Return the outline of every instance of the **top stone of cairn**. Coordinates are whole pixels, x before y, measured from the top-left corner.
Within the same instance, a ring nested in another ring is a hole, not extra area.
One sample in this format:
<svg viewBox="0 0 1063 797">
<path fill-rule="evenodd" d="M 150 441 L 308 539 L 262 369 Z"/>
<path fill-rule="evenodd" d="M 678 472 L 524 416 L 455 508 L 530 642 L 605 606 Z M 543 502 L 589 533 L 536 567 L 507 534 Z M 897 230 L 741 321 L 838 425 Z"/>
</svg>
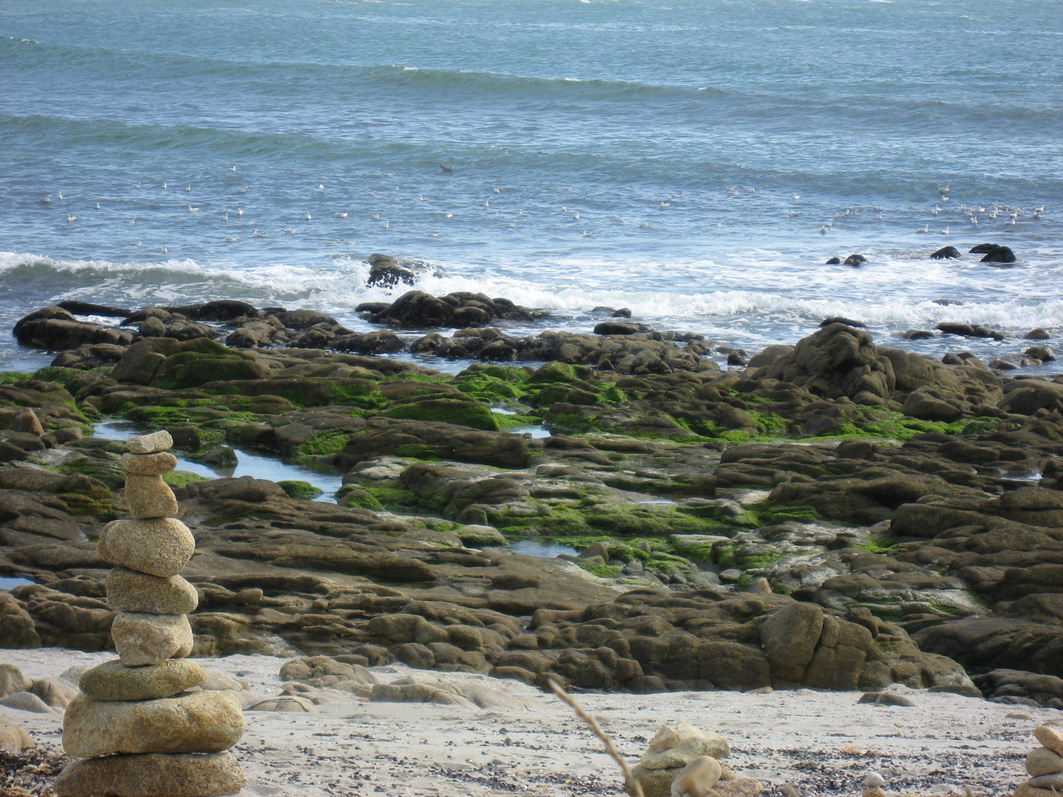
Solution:
<svg viewBox="0 0 1063 797">
<path fill-rule="evenodd" d="M 151 454 L 164 451 L 168 451 L 173 445 L 173 439 L 168 431 L 163 430 L 154 433 L 138 436 L 131 437 L 127 442 L 127 449 L 130 453 L 137 454 Z"/>
</svg>

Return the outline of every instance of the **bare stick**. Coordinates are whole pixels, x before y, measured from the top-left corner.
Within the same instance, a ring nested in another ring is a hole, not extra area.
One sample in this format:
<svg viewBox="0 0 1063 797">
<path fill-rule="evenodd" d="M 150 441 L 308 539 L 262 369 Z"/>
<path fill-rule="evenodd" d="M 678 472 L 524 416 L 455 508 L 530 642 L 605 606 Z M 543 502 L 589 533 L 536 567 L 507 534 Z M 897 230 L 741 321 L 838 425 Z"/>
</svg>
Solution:
<svg viewBox="0 0 1063 797">
<path fill-rule="evenodd" d="M 595 718 L 587 713 L 570 694 L 564 691 L 559 682 L 549 677 L 548 682 L 553 693 L 573 709 L 577 716 L 585 721 L 594 733 L 604 744 L 609 755 L 621 768 L 628 791 L 634 797 L 645 797 L 640 783 L 635 779 L 627 762 L 616 748 L 610 737 L 603 731 Z"/>
</svg>

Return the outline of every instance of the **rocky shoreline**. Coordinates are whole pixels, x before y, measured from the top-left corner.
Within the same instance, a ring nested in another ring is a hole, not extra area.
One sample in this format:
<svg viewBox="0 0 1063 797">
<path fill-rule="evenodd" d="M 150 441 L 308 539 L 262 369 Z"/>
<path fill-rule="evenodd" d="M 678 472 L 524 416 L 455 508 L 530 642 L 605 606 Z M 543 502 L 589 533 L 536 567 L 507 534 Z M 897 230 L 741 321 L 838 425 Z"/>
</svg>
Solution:
<svg viewBox="0 0 1063 797">
<path fill-rule="evenodd" d="M 92 436 L 95 422 L 122 417 L 144 432 L 167 429 L 184 457 L 205 460 L 238 445 L 344 474 L 336 504 L 307 501 L 308 484 L 167 474 L 198 547 L 184 574 L 199 594 L 193 656 L 257 653 L 327 656 L 352 667 L 401 662 L 417 668 L 490 674 L 542 686 L 551 675 L 578 689 L 630 691 L 796 688 L 882 691 L 894 684 L 979 695 L 1003 702 L 1063 708 L 1063 500 L 1058 462 L 1063 446 L 1063 380 L 1007 374 L 965 356 L 942 363 L 876 344 L 871 335 L 842 321 L 828 324 L 793 346 L 772 346 L 721 371 L 706 340 L 647 329 L 611 316 L 593 334 L 549 333 L 518 340 L 492 324 L 532 311 L 478 295 L 436 298 L 414 291 L 387 307 L 367 308 L 379 322 L 417 329 L 413 316 L 464 327 L 448 337 L 433 331 L 408 344 L 390 329 L 356 335 L 322 314 L 224 302 L 136 311 L 87 305 L 42 309 L 18 322 L 18 340 L 57 352 L 52 365 L 33 374 L 0 375 L 0 575 L 31 581 L 0 594 L 0 647 L 107 649 L 113 618 L 102 589 L 106 565 L 95 549 L 102 527 L 127 510 L 120 443 Z M 377 354 L 395 350 L 490 360 L 453 375 Z M 545 559 L 514 554 L 507 542 L 528 537 L 566 542 L 579 556 Z M 541 426 L 550 436 L 520 433 L 529 426 Z M 114 317 L 113 327 L 86 319 Z"/>
</svg>

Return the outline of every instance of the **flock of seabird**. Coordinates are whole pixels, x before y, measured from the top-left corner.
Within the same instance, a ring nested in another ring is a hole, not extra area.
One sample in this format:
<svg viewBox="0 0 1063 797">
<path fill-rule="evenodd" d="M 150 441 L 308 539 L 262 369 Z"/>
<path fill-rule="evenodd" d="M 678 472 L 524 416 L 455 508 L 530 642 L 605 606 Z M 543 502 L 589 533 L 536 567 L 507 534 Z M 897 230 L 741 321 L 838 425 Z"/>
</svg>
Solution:
<svg viewBox="0 0 1063 797">
<path fill-rule="evenodd" d="M 955 211 L 971 225 L 1003 218 L 1005 228 L 1014 228 L 1020 219 L 1038 220 L 1046 210 L 1043 205 L 1028 212 L 1022 208 L 994 203 L 988 207 L 959 205 Z M 475 204 L 489 211 L 493 210 L 493 217 L 504 222 L 506 227 L 515 228 L 518 223 L 512 219 L 523 219 L 529 216 L 528 210 L 519 209 L 514 212 L 493 208 L 490 196 Z M 596 233 L 586 223 L 583 210 L 562 205 L 559 212 L 580 227 L 584 238 L 591 238 Z M 835 222 L 858 214 L 851 207 L 838 211 L 820 227 L 820 234 L 826 234 L 833 229 Z M 940 199 L 929 212 L 936 218 L 947 211 L 941 205 L 950 201 L 950 186 L 940 186 Z M 218 215 L 224 223 L 235 219 L 243 221 L 244 211 L 242 207 L 224 210 Z M 682 200 L 682 194 L 673 194 L 656 202 L 658 212 L 667 212 L 677 200 Z M 378 223 L 379 228 L 386 231 L 391 228 L 390 221 L 378 211 L 370 215 L 370 220 Z M 729 197 L 757 193 L 755 188 L 742 189 L 730 185 L 726 190 Z M 400 188 L 395 186 L 387 190 L 388 201 L 401 202 L 408 198 L 399 194 Z M 40 201 L 47 206 L 57 202 L 68 202 L 62 192 L 57 192 L 54 198 L 49 194 Z M 190 213 L 199 213 L 209 200 L 203 198 L 199 204 L 184 203 Z M 349 210 L 341 209 L 332 212 L 332 217 L 341 222 L 349 219 Z M 231 233 L 223 238 L 226 243 L 238 243 L 243 236 Z M 450 175 L 454 173 L 454 167 L 448 164 L 440 164 L 441 174 Z M 917 233 L 929 234 L 932 230 L 931 221 L 916 229 Z M 267 238 L 267 234 L 257 227 L 249 234 L 253 238 Z M 787 210 L 788 217 L 801 218 L 802 211 L 792 207 Z M 447 221 L 455 219 L 455 210 L 441 212 L 442 219 Z M 75 212 L 67 212 L 66 223 L 75 223 L 80 219 Z M 312 212 L 308 210 L 302 213 L 302 220 L 308 224 L 314 220 Z M 608 217 L 611 222 L 625 223 L 624 216 L 615 214 Z M 246 195 L 249 189 L 246 185 L 234 189 L 237 195 Z M 291 226 L 281 229 L 285 234 L 296 234 L 298 227 Z M 652 221 L 645 220 L 638 225 L 641 229 L 652 229 Z M 944 235 L 951 235 L 951 224 L 946 224 L 939 232 Z M 873 207 L 877 219 L 883 219 L 883 207 Z M 720 227 L 723 222 L 706 220 L 706 227 Z M 493 186 L 492 195 L 503 194 L 502 186 Z M 369 190 L 368 197 L 382 199 L 376 190 Z M 193 194 L 192 184 L 185 184 L 184 193 Z M 128 225 L 137 224 L 137 217 L 126 218 Z M 162 190 L 169 190 L 169 181 L 161 181 Z M 325 192 L 325 185 L 321 182 L 316 186 L 319 192 Z M 100 202 L 95 202 L 94 210 L 104 210 Z M 328 244 L 339 245 L 340 239 L 331 239 Z M 142 182 L 133 183 L 134 189 L 142 189 Z M 793 194 L 795 205 L 800 199 L 800 194 Z M 415 198 L 422 202 L 425 196 L 419 193 Z M 356 244 L 358 240 L 344 240 L 343 243 Z M 434 232 L 428 236 L 440 238 L 440 233 Z M 230 166 L 228 171 L 237 172 L 237 166 Z M 166 254 L 169 248 L 162 246 L 161 251 Z M 385 177 L 394 178 L 394 173 L 387 173 Z M 137 240 L 133 245 L 140 246 L 142 242 Z M 920 206 L 912 206 L 911 210 L 918 210 Z M 319 198 L 316 204 L 323 205 Z"/>
</svg>

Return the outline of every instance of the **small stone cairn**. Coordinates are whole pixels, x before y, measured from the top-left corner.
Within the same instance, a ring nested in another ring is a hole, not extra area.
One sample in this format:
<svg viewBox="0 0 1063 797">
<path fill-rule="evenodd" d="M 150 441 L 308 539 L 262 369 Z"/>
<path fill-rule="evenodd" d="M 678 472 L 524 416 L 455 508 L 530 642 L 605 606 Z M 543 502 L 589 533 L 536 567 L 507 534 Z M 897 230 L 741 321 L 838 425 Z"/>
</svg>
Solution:
<svg viewBox="0 0 1063 797">
<path fill-rule="evenodd" d="M 647 751 L 631 772 L 641 787 L 645 797 L 753 797 L 762 791 L 763 785 L 754 779 L 738 777 L 730 767 L 717 759 L 729 757 L 730 748 L 726 739 L 717 733 L 705 731 L 681 720 L 678 724 L 662 726 L 650 742 Z"/>
<path fill-rule="evenodd" d="M 1058 797 L 1063 791 L 1063 729 L 1048 725 L 1042 725 L 1034 730 L 1035 737 L 1043 746 L 1034 750 L 1026 757 L 1025 766 L 1027 772 L 1031 777 L 1018 786 L 1014 793 L 1014 797 Z"/>
<path fill-rule="evenodd" d="M 195 690 L 208 674 L 188 657 L 194 642 L 187 615 L 199 605 L 196 589 L 179 575 L 194 553 L 195 541 L 189 529 L 177 518 L 178 501 L 161 476 L 177 467 L 170 434 L 163 431 L 131 438 L 121 462 L 127 470 L 126 497 L 132 518 L 113 521 L 104 528 L 97 545 L 100 557 L 114 566 L 106 581 L 108 605 L 117 612 L 111 634 L 119 658 L 84 672 L 79 683 L 81 693 L 68 705 L 63 722 L 63 744 L 67 754 L 78 759 L 63 770 L 53 786 L 57 797 L 214 797 L 239 793 L 247 779 L 230 749 L 246 729 L 240 701 L 232 692 Z"/>
</svg>

